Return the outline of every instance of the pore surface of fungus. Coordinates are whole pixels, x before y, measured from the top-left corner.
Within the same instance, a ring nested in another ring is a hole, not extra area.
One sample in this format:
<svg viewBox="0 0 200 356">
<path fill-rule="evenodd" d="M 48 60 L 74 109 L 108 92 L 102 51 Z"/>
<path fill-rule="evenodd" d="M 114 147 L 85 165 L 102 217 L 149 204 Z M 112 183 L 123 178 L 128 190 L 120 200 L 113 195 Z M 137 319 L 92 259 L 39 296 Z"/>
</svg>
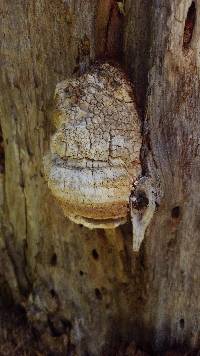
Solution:
<svg viewBox="0 0 200 356">
<path fill-rule="evenodd" d="M 55 103 L 56 107 L 54 116 L 55 132 L 51 139 L 50 153 L 47 154 L 44 161 L 46 178 L 50 189 L 61 205 L 65 215 L 74 221 L 91 228 L 112 228 L 125 222 L 129 213 L 129 199 L 133 183 L 141 173 L 140 154 L 141 143 L 140 122 L 136 108 L 133 93 L 133 88 L 123 72 L 117 67 L 106 63 L 93 66 L 88 72 L 76 78 L 68 79 L 58 84 L 55 93 Z"/>
</svg>

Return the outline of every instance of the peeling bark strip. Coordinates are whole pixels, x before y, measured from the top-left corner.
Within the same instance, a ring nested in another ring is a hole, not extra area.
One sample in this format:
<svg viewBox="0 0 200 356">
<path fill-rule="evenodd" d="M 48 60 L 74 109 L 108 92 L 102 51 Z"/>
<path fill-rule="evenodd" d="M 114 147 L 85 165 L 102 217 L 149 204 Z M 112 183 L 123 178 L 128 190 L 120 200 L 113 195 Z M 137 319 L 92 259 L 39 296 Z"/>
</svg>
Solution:
<svg viewBox="0 0 200 356">
<path fill-rule="evenodd" d="M 151 179 L 147 177 L 141 177 L 138 182 L 135 182 L 135 189 L 132 196 L 130 198 L 131 220 L 132 224 L 133 236 L 133 251 L 138 252 L 142 243 L 144 239 L 146 230 L 148 226 L 149 226 L 154 214 L 156 206 L 155 192 L 152 185 Z"/>
<path fill-rule="evenodd" d="M 51 141 L 51 155 L 46 157 L 45 167 L 48 184 L 52 192 L 60 202 L 65 214 L 74 221 L 91 228 L 112 228 L 126 222 L 129 211 L 129 201 L 132 185 L 141 173 L 140 154 L 141 145 L 140 122 L 135 106 L 133 89 L 121 70 L 108 64 L 92 67 L 89 72 L 76 79 L 69 79 L 57 85 L 56 94 L 56 111 L 54 117 L 54 122 L 57 130 Z"/>
</svg>

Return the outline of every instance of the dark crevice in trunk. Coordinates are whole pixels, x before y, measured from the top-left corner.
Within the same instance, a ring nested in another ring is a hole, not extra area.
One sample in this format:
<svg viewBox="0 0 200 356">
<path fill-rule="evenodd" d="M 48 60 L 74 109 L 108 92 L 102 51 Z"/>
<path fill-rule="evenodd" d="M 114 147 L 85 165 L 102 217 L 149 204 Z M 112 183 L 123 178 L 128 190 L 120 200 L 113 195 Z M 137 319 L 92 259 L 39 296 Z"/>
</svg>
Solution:
<svg viewBox="0 0 200 356">
<path fill-rule="evenodd" d="M 4 146 L 3 135 L 1 125 L 0 127 L 0 174 L 3 174 L 5 171 L 5 157 Z"/>
<path fill-rule="evenodd" d="M 140 109 L 142 116 L 143 122 L 146 112 L 147 99 L 149 80 L 149 71 L 152 65 L 152 57 L 150 51 L 152 44 L 153 33 L 144 29 L 151 29 L 152 27 L 153 16 L 152 9 L 153 9 L 152 0 L 146 1 L 133 2 L 130 0 L 127 1 L 126 12 L 125 24 L 124 51 L 123 55 L 125 59 L 125 64 L 129 75 L 134 85 L 137 103 Z M 148 13 L 148 16 L 145 15 Z M 129 31 L 126 29 L 129 28 Z"/>
<path fill-rule="evenodd" d="M 123 28 L 124 16 L 120 12 L 118 8 L 117 0 L 100 0 L 98 5 L 95 26 L 95 37 L 96 46 L 95 51 L 96 55 L 96 59 L 103 60 L 108 60 L 106 59 L 113 60 L 119 62 L 123 62 Z"/>
<path fill-rule="evenodd" d="M 183 49 L 188 49 L 191 42 L 194 28 L 196 20 L 196 8 L 195 1 L 192 1 L 191 5 L 189 8 L 186 19 L 185 24 L 183 39 Z"/>
</svg>

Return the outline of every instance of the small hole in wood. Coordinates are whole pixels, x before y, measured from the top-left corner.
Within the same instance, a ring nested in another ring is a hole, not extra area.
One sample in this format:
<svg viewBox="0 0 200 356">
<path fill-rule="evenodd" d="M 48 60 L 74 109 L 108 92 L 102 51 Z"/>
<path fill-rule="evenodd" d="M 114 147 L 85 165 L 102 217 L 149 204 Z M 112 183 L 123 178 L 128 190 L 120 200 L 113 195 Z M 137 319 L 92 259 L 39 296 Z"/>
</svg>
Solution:
<svg viewBox="0 0 200 356">
<path fill-rule="evenodd" d="M 92 251 L 92 255 L 95 260 L 98 260 L 99 259 L 99 255 L 97 251 L 95 250 L 97 249 L 93 249 Z"/>
<path fill-rule="evenodd" d="M 184 49 L 188 49 L 190 43 L 192 39 L 193 32 L 196 20 L 196 10 L 195 1 L 192 1 L 191 5 L 189 8 L 186 19 L 185 24 L 183 39 L 183 47 Z"/>
<path fill-rule="evenodd" d="M 64 318 L 61 319 L 63 320 L 61 320 L 64 326 L 67 331 L 70 331 L 72 327 L 72 325 L 70 321 Z"/>
<path fill-rule="evenodd" d="M 184 319 L 182 317 L 179 322 L 180 324 L 180 328 L 183 329 L 184 329 L 185 323 Z"/>
<path fill-rule="evenodd" d="M 97 288 L 95 288 L 95 293 L 96 297 L 98 300 L 102 300 L 102 295 L 99 289 Z"/>
<path fill-rule="evenodd" d="M 51 333 L 52 336 L 54 337 L 58 337 L 62 335 L 65 331 L 64 327 L 62 323 L 58 318 L 56 321 L 56 318 L 49 316 L 48 317 L 48 323 Z"/>
<path fill-rule="evenodd" d="M 84 273 L 81 269 L 79 272 L 80 276 L 83 276 L 84 274 Z"/>
<path fill-rule="evenodd" d="M 3 174 L 5 171 L 5 157 L 4 148 L 3 135 L 2 130 L 0 125 L 0 174 Z"/>
<path fill-rule="evenodd" d="M 174 219 L 178 219 L 180 216 L 181 210 L 180 212 L 180 208 L 181 207 L 177 206 L 173 208 L 171 212 L 171 217 Z"/>
<path fill-rule="evenodd" d="M 52 298 L 56 298 L 57 295 L 55 290 L 53 288 L 52 290 L 51 288 L 50 293 L 52 297 Z"/>
<path fill-rule="evenodd" d="M 64 92 L 67 94 L 71 93 L 70 92 L 68 86 L 64 88 Z"/>
<path fill-rule="evenodd" d="M 51 258 L 50 264 L 53 266 L 56 266 L 57 264 L 57 257 L 56 253 L 54 253 Z"/>
</svg>

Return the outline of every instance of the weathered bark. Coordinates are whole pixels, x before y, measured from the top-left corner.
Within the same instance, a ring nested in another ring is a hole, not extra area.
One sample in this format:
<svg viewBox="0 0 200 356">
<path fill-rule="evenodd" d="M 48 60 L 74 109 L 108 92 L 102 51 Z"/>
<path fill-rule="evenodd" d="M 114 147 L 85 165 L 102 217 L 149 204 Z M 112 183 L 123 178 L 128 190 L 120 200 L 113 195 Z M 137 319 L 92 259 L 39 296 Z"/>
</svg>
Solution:
<svg viewBox="0 0 200 356">
<path fill-rule="evenodd" d="M 2 20 L 1 31 L 0 121 L 2 130 L 5 155 L 5 168 L 0 147 L 0 223 L 1 227 L 0 252 L 1 259 L 0 282 L 2 296 L 12 295 L 15 302 L 22 303 L 26 308 L 28 317 L 39 330 L 42 338 L 51 347 L 61 347 L 61 353 L 74 348 L 78 354 L 110 355 L 120 342 L 128 343 L 133 339 L 144 346 L 160 351 L 177 344 L 192 348 L 199 347 L 200 324 L 198 315 L 200 310 L 199 287 L 200 272 L 199 263 L 199 223 L 200 197 L 199 122 L 200 106 L 199 95 L 200 1 L 196 0 L 188 13 L 191 4 L 189 0 L 150 0 L 125 1 L 125 15 L 119 14 L 111 1 L 92 1 L 2 0 L 0 7 Z M 51 121 L 55 85 L 78 70 L 82 72 L 98 57 L 102 58 L 104 51 L 107 57 L 121 58 L 134 84 L 142 123 L 143 147 L 141 154 L 143 173 L 151 175 L 156 183 L 158 198 L 157 210 L 138 255 L 133 254 L 130 223 L 115 230 L 91 230 L 74 224 L 64 217 L 59 205 L 50 194 L 43 176 L 43 157 L 48 149 L 52 130 Z"/>
</svg>

